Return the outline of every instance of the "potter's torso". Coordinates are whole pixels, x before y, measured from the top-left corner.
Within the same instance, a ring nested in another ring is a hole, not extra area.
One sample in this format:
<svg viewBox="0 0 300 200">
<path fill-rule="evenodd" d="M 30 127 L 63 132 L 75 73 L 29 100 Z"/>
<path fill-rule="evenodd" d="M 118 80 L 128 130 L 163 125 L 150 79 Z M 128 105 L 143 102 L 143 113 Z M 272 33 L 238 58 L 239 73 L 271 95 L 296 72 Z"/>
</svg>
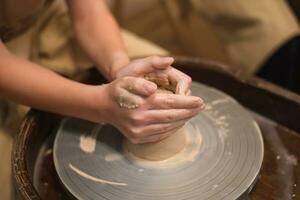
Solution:
<svg viewBox="0 0 300 200">
<path fill-rule="evenodd" d="M 32 25 L 35 21 L 38 16 L 52 0 L 0 0 L 0 37 L 3 41 L 7 41 L 13 38 L 24 31 Z"/>
</svg>

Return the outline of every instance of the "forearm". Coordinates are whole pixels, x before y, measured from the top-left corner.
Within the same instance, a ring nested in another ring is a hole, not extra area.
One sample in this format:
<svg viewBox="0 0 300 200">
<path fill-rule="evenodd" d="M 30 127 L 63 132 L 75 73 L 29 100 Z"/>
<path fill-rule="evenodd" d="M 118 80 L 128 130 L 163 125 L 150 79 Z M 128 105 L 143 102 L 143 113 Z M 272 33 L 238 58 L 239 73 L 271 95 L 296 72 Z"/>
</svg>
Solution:
<svg viewBox="0 0 300 200">
<path fill-rule="evenodd" d="M 116 22 L 112 16 L 104 0 L 67 0 L 73 22 L 74 27 L 77 39 L 79 43 L 90 59 L 95 63 L 97 67 L 108 80 L 113 80 L 115 72 L 119 67 L 128 64 L 129 60 L 123 43 L 120 35 L 120 31 L 118 26 Z"/>
<path fill-rule="evenodd" d="M 33 63 L 20 59 L 8 54 L 4 55 L 0 53 L 0 96 L 16 102 L 36 108 L 56 113 L 81 118 L 96 122 L 105 121 L 105 119 L 101 119 L 99 113 L 99 108 L 103 107 L 102 102 L 95 100 L 98 96 L 97 92 L 101 93 L 101 87 L 85 85 L 62 77 L 51 71 L 43 68 Z"/>
</svg>

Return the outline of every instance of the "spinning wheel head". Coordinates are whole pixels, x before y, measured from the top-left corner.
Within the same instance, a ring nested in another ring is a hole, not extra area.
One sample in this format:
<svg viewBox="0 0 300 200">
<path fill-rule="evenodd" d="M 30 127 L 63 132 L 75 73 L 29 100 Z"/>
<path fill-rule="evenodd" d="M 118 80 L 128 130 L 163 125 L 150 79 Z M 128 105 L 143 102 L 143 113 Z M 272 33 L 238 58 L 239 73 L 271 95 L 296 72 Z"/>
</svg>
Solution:
<svg viewBox="0 0 300 200">
<path fill-rule="evenodd" d="M 54 160 L 56 169 L 60 179 L 67 191 L 77 199 L 103 199 L 107 200 L 128 199 L 141 199 L 152 200 L 161 199 L 165 200 L 184 199 L 210 199 L 214 200 L 225 199 L 232 200 L 241 198 L 244 194 L 249 192 L 254 184 L 260 169 L 263 157 L 263 142 L 259 128 L 248 112 L 244 109 L 232 98 L 221 92 L 198 83 L 194 83 L 192 87 L 193 95 L 200 96 L 207 104 L 207 109 L 189 121 L 186 125 L 187 144 L 183 150 L 168 159 L 160 161 L 149 161 L 135 158 L 123 148 L 123 136 L 114 128 L 107 125 L 102 126 L 81 120 L 69 118 L 64 119 L 57 133 L 54 146 Z"/>
</svg>

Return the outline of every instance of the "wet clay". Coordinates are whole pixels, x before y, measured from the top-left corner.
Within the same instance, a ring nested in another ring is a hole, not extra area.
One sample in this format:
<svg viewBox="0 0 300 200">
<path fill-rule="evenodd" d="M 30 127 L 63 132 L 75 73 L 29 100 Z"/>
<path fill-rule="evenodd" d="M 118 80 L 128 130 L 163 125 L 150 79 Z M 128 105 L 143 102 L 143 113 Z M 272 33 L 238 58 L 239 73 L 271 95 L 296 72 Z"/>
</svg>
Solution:
<svg viewBox="0 0 300 200">
<path fill-rule="evenodd" d="M 169 79 L 167 74 L 162 72 L 161 73 L 157 72 L 153 73 L 151 73 L 147 74 L 144 78 L 149 81 L 154 82 L 160 89 L 169 91 L 173 93 L 176 93 L 176 84 L 171 82 Z"/>
<path fill-rule="evenodd" d="M 127 138 L 124 142 L 124 148 L 129 152 L 140 158 L 151 161 L 158 161 L 165 160 L 175 155 L 181 151 L 185 147 L 186 143 L 186 139 L 185 128 L 181 127 L 168 137 L 160 141 L 156 142 L 141 144 L 134 144 L 130 142 Z"/>
<path fill-rule="evenodd" d="M 131 152 L 127 151 L 127 149 L 126 148 L 124 154 L 127 159 L 128 159 L 137 166 L 143 168 L 160 169 L 164 169 L 168 168 L 168 169 L 180 166 L 195 161 L 200 151 L 200 149 L 202 142 L 202 135 L 198 133 L 200 132 L 199 128 L 192 123 L 188 122 L 187 122 L 183 128 L 186 140 L 184 148 L 179 152 L 172 156 L 166 159 L 160 160 L 154 160 L 144 159 L 140 157 L 138 157 Z M 163 152 L 159 151 L 160 155 L 158 156 L 161 156 Z M 155 150 L 154 148 L 153 146 L 153 150 Z"/>
<path fill-rule="evenodd" d="M 125 139 L 124 144 L 124 149 L 137 157 L 147 160 L 152 161 L 158 161 L 165 160 L 173 156 L 183 150 L 186 144 L 186 137 L 184 125 L 176 130 L 175 129 L 167 134 L 171 136 L 157 142 L 148 143 L 142 144 L 132 144 L 129 140 Z M 169 90 L 170 86 L 169 82 L 162 78 L 158 79 L 154 79 L 153 77 L 144 77 L 148 80 L 155 82 L 158 86 L 156 93 L 160 93 L 171 94 L 175 92 Z"/>
</svg>

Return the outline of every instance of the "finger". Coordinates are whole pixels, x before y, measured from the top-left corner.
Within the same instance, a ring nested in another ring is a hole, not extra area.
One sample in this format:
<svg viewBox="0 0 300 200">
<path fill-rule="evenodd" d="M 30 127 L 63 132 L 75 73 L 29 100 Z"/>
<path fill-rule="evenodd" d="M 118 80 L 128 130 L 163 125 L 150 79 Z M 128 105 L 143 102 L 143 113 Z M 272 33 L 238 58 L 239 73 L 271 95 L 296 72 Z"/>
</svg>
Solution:
<svg viewBox="0 0 300 200">
<path fill-rule="evenodd" d="M 150 97 L 152 98 L 148 100 L 151 101 L 151 106 L 153 106 L 149 109 L 188 109 L 200 107 L 203 103 L 203 101 L 200 97 L 192 96 L 187 96 L 172 94 L 157 94 Z"/>
<path fill-rule="evenodd" d="M 204 110 L 205 106 L 206 105 L 202 105 L 202 106 L 192 109 L 174 109 L 154 110 L 149 110 L 145 112 L 145 116 L 148 120 L 149 124 L 151 123 L 155 124 L 156 123 L 167 123 L 174 122 L 191 118 L 198 114 L 200 111 Z"/>
<path fill-rule="evenodd" d="M 174 58 L 170 57 L 162 57 L 156 56 L 152 56 L 150 57 L 145 58 L 137 60 L 136 60 L 133 66 L 133 71 L 135 76 L 142 76 L 149 73 L 153 72 L 157 70 L 161 70 L 165 69 L 171 65 L 174 61 Z"/>
<path fill-rule="evenodd" d="M 129 92 L 126 90 L 122 88 L 121 87 L 118 96 L 117 94 L 116 100 L 118 104 L 121 108 L 132 109 L 134 109 L 140 107 L 142 103 L 143 99 L 140 97 L 134 94 Z"/>
<path fill-rule="evenodd" d="M 174 68 L 169 68 L 168 71 L 169 80 L 171 81 L 172 85 L 176 85 L 176 94 L 178 94 L 185 95 L 188 90 L 189 90 L 191 86 L 192 80 L 189 76 L 178 70 Z"/>
<path fill-rule="evenodd" d="M 176 86 L 176 93 L 181 95 L 185 95 L 190 88 L 191 86 L 189 79 L 181 79 Z"/>
<path fill-rule="evenodd" d="M 149 96 L 153 94 L 156 90 L 157 89 L 157 85 L 154 83 L 150 81 L 148 81 L 142 78 L 128 77 L 127 76 L 125 82 L 121 83 L 121 87 L 125 89 L 134 94 L 142 96 Z"/>
<path fill-rule="evenodd" d="M 188 96 L 190 96 L 192 94 L 191 90 L 188 90 L 185 95 Z"/>
</svg>

